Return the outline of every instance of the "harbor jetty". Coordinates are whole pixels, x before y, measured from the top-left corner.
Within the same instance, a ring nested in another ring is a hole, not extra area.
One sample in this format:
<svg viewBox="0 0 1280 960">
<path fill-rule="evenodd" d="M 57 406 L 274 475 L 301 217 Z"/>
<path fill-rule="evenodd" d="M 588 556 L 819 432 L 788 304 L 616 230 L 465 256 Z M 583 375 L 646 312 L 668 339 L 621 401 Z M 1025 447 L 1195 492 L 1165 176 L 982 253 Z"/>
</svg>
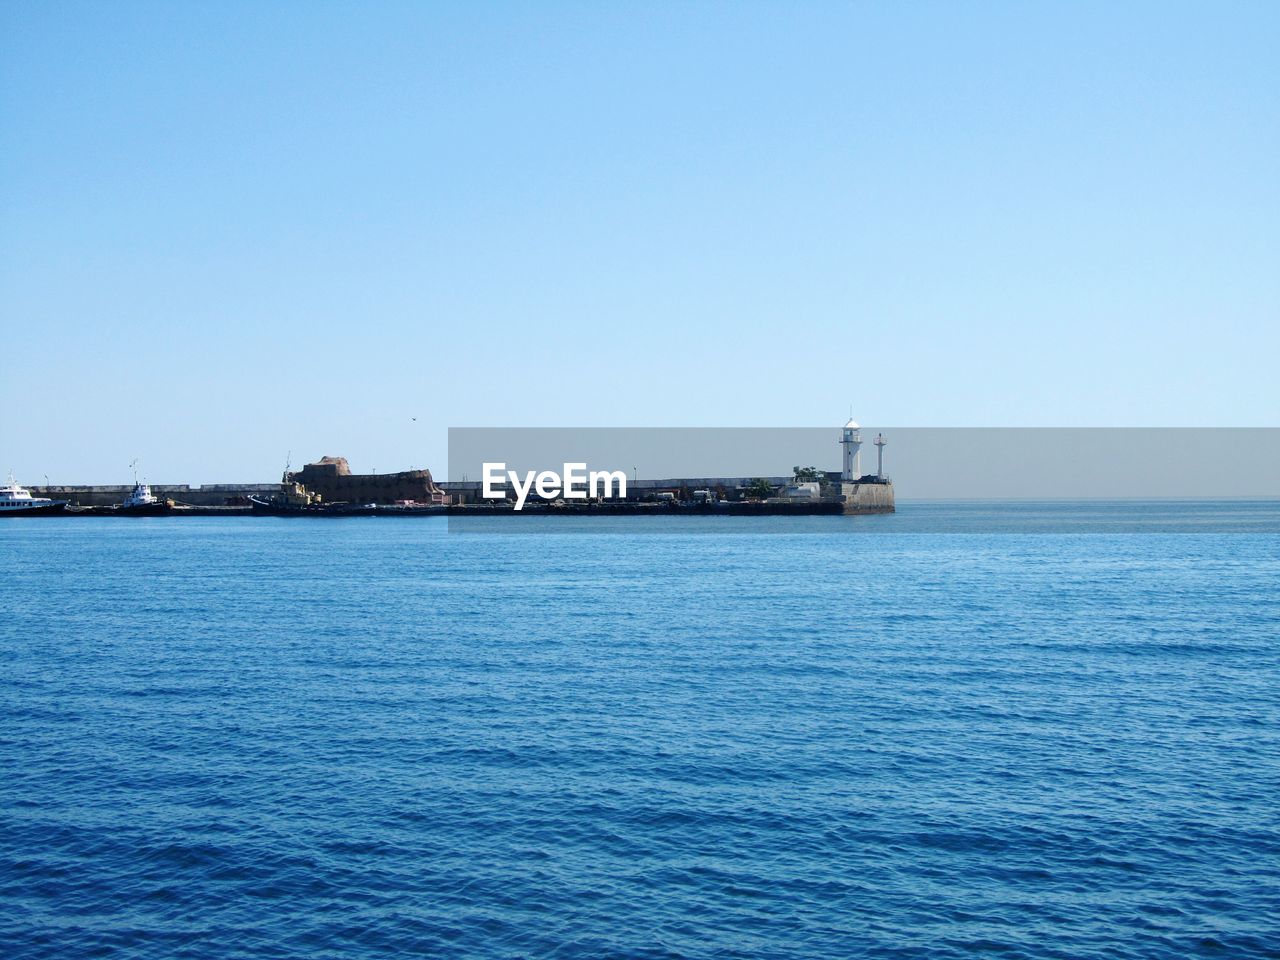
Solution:
<svg viewBox="0 0 1280 960">
<path fill-rule="evenodd" d="M 360 515 L 365 516 L 495 515 L 504 513 L 645 516 L 695 514 L 768 515 L 791 514 L 878 514 L 895 512 L 894 486 L 884 472 L 884 436 L 876 436 L 877 468 L 873 474 L 861 472 L 861 427 L 851 419 L 841 429 L 842 467 L 838 472 L 796 467 L 792 474 L 760 477 L 712 476 L 629 480 L 622 496 L 610 498 L 530 501 L 517 511 L 513 494 L 506 499 L 485 499 L 482 481 L 437 481 L 427 468 L 380 474 L 353 474 L 345 457 L 326 455 L 296 471 L 286 469 L 279 483 L 149 484 L 155 499 L 171 504 L 166 516 L 230 516 L 250 514 Z M 134 488 L 130 485 L 32 485 L 31 494 L 68 504 L 60 516 L 125 516 L 120 507 Z"/>
</svg>

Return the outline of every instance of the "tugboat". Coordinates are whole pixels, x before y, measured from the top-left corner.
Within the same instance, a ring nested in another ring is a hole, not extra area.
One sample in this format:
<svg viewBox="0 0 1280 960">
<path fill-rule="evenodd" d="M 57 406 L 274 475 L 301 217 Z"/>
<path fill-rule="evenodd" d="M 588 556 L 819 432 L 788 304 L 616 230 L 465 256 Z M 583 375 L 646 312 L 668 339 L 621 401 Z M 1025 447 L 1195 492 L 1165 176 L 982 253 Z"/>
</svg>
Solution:
<svg viewBox="0 0 1280 960">
<path fill-rule="evenodd" d="M 166 499 L 160 499 L 154 496 L 147 484 L 136 481 L 133 490 L 117 508 L 117 513 L 121 515 L 140 516 L 152 516 L 169 514 L 173 508 L 173 503 Z"/>
<path fill-rule="evenodd" d="M 136 468 L 137 459 L 129 465 L 134 468 L 134 486 L 132 491 L 117 508 L 117 515 L 142 516 L 164 515 L 172 511 L 173 505 L 172 501 L 159 499 L 153 495 L 149 486 L 144 482 L 138 480 Z"/>
<path fill-rule="evenodd" d="M 64 514 L 67 501 L 33 497 L 29 490 L 18 485 L 10 473 L 6 487 L 0 488 L 0 516 L 24 516 Z"/>
<path fill-rule="evenodd" d="M 345 502 L 324 503 L 320 495 L 309 491 L 306 487 L 291 478 L 287 468 L 280 485 L 280 492 L 268 499 L 252 496 L 248 497 L 254 514 L 291 517 L 296 516 L 323 517 L 363 516 L 376 514 L 377 508 L 375 504 L 355 505 Z"/>
<path fill-rule="evenodd" d="M 281 482 L 279 493 L 266 500 L 252 495 L 248 497 L 253 512 L 257 514 L 284 515 L 311 514 L 319 512 L 322 508 L 321 499 L 318 495 L 310 493 L 305 487 L 296 482 L 289 481 L 287 469 Z"/>
</svg>

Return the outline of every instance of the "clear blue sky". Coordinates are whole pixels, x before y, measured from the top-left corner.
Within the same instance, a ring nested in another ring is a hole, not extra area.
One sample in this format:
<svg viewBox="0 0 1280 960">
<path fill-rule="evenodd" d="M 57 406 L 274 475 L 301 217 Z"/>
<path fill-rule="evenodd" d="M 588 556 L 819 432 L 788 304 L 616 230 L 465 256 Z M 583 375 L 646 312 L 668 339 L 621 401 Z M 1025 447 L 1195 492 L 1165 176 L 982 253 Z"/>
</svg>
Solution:
<svg viewBox="0 0 1280 960">
<path fill-rule="evenodd" d="M 0 6 L 0 366 L 0 457 L 26 482 L 123 482 L 135 456 L 153 481 L 271 480 L 284 463 L 342 453 L 360 470 L 444 465 L 448 425 L 838 425 L 850 408 L 867 425 L 1277 426 L 1280 384 L 1280 3 L 493 4 L 7 3 Z"/>
</svg>

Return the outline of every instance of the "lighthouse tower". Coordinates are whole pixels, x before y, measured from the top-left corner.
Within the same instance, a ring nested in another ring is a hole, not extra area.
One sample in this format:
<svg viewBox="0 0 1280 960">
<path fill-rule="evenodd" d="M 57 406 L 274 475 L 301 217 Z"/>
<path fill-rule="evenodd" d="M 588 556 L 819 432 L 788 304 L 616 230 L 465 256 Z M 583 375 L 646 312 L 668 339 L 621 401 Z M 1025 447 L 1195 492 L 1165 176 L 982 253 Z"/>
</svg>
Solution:
<svg viewBox="0 0 1280 960">
<path fill-rule="evenodd" d="M 851 418 L 843 427 L 840 443 L 843 447 L 843 461 L 842 480 L 846 482 L 855 482 L 861 477 L 860 458 L 861 437 L 859 425 Z"/>
<path fill-rule="evenodd" d="M 860 448 L 862 444 L 860 426 L 851 418 L 843 427 L 840 442 L 843 448 L 843 460 L 842 481 L 840 485 L 844 514 L 873 514 L 894 513 L 896 509 L 892 482 L 883 476 L 883 448 L 886 442 L 881 434 L 874 441 L 877 448 L 877 474 L 875 480 L 868 478 L 868 483 L 861 482 Z"/>
</svg>

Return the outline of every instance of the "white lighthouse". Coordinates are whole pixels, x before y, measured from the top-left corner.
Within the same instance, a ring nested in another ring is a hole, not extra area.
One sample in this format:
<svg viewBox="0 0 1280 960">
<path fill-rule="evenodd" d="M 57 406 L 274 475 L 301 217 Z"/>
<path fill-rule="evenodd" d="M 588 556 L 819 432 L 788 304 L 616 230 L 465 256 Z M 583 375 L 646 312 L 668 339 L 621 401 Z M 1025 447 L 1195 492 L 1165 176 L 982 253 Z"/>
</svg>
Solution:
<svg viewBox="0 0 1280 960">
<path fill-rule="evenodd" d="M 852 418 L 843 426 L 841 442 L 843 449 L 843 460 L 842 481 L 855 482 L 861 477 L 860 460 L 860 452 L 861 440 L 860 427 Z"/>
<path fill-rule="evenodd" d="M 868 482 L 861 482 L 862 478 L 860 459 L 861 435 L 859 424 L 851 419 L 843 426 L 840 442 L 843 448 L 843 464 L 841 490 L 844 514 L 875 514 L 896 512 L 893 484 L 883 474 L 883 449 L 886 442 L 881 434 L 877 436 L 874 442 L 877 448 L 877 471 L 875 479 L 868 477 Z"/>
</svg>

